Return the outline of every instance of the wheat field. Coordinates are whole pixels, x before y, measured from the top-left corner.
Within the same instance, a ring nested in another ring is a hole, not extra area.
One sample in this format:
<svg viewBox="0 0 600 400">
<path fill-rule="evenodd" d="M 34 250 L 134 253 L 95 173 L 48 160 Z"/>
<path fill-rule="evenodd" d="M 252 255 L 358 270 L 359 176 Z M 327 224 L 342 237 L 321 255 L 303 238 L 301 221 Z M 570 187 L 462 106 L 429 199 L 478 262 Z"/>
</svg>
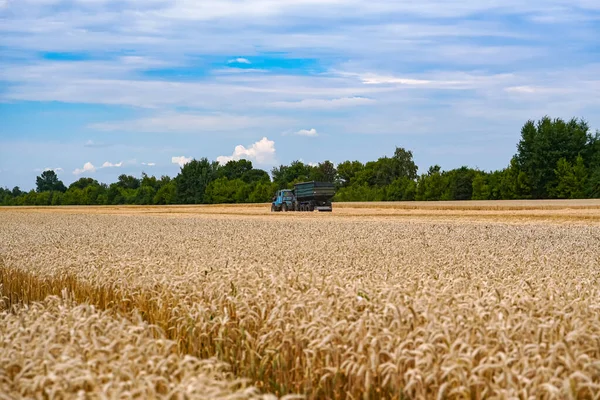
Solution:
<svg viewBox="0 0 600 400">
<path fill-rule="evenodd" d="M 532 210 L 531 204 L 475 206 L 460 211 L 451 205 L 413 212 L 401 205 L 334 205 L 334 213 L 268 213 L 260 205 L 217 207 L 0 208 L 0 348 L 0 391 L 5 398 L 33 397 L 68 398 L 79 396 L 97 398 L 301 398 L 366 399 L 447 398 L 600 399 L 600 244 L 599 203 L 540 205 Z"/>
</svg>

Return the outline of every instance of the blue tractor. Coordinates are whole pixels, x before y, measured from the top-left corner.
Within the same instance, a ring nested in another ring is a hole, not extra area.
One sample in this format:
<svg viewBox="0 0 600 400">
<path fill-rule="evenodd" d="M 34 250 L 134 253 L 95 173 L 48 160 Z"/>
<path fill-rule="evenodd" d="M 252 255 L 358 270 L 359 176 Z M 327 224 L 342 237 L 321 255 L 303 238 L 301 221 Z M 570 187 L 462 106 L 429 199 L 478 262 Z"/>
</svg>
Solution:
<svg viewBox="0 0 600 400">
<path fill-rule="evenodd" d="M 283 211 L 285 212 L 290 210 L 294 211 L 294 197 L 293 190 L 287 189 L 277 191 L 275 196 L 273 197 L 273 201 L 271 205 L 271 211 Z"/>
</svg>

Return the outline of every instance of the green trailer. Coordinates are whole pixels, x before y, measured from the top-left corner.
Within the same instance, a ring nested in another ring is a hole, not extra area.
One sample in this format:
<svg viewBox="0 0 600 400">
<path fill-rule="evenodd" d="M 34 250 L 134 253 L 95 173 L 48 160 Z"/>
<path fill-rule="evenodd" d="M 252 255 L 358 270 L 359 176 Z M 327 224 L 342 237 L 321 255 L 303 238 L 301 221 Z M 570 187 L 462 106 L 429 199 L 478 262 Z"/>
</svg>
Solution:
<svg viewBox="0 0 600 400">
<path fill-rule="evenodd" d="M 295 183 L 293 192 L 295 200 L 294 204 L 294 208 L 299 211 L 312 211 L 316 210 L 321 211 L 332 211 L 332 205 L 331 201 L 335 194 L 335 187 L 333 183 L 327 182 L 322 182 L 310 181 L 310 182 Z"/>
</svg>

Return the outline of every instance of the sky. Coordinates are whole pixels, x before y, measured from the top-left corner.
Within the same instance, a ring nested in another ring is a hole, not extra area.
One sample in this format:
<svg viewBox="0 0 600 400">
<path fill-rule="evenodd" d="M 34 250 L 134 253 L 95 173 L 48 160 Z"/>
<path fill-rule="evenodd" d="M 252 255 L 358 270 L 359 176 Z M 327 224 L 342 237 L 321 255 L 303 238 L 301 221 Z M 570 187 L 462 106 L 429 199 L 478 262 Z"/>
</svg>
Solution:
<svg viewBox="0 0 600 400">
<path fill-rule="evenodd" d="M 506 167 L 515 151 L 524 122 L 548 116 L 555 118 L 584 118 L 595 131 L 600 125 L 600 2 L 596 0 L 472 0 L 458 1 L 436 0 L 410 1 L 366 0 L 0 0 L 0 186 L 34 189 L 36 175 L 53 168 L 66 185 L 84 176 L 111 183 L 122 173 L 175 176 L 187 161 L 203 157 L 223 163 L 245 157 L 264 170 L 296 160 L 307 162 L 358 160 L 364 162 L 392 155 L 396 146 L 412 150 L 420 174 L 436 163 L 446 170 L 466 165 L 488 171 Z"/>
</svg>

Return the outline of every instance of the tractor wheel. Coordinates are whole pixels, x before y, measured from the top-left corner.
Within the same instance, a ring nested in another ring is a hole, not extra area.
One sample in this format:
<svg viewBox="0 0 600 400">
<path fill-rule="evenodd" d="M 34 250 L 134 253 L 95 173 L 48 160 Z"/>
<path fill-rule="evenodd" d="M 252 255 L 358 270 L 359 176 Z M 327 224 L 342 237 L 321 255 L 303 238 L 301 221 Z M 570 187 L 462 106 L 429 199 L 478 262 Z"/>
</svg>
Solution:
<svg viewBox="0 0 600 400">
<path fill-rule="evenodd" d="M 272 204 L 271 207 L 271 212 L 275 212 L 276 210 L 275 205 Z"/>
<path fill-rule="evenodd" d="M 282 210 L 283 212 L 287 212 L 288 210 L 288 208 L 286 204 L 284 203 L 282 206 Z"/>
</svg>

